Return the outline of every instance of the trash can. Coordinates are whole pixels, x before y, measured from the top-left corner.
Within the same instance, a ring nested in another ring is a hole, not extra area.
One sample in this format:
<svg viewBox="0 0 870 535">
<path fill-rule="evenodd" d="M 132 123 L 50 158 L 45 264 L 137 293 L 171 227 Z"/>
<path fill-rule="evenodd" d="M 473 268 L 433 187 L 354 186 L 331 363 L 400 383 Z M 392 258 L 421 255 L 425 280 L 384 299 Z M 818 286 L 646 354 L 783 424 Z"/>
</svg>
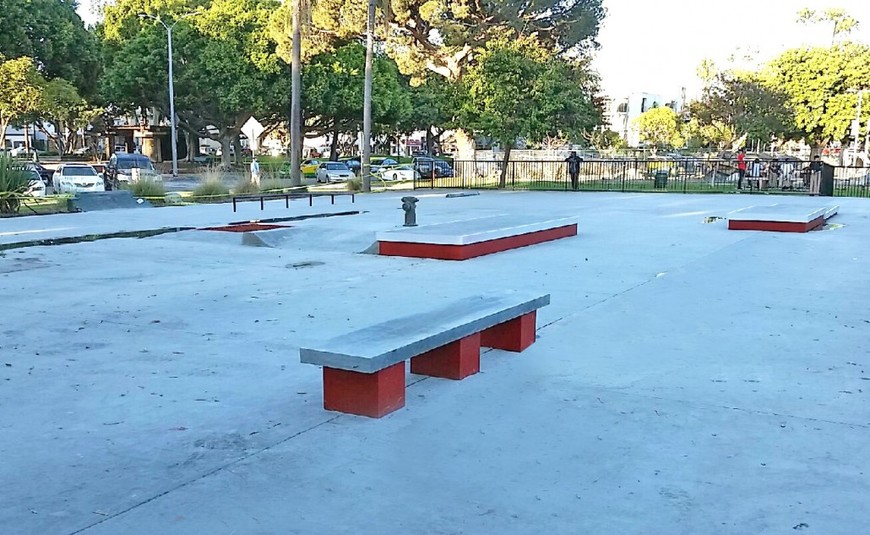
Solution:
<svg viewBox="0 0 870 535">
<path fill-rule="evenodd" d="M 819 195 L 831 197 L 834 196 L 834 167 L 826 163 L 822 165 L 820 181 Z"/>
<path fill-rule="evenodd" d="M 668 175 L 669 174 L 667 170 L 656 170 L 654 174 L 654 189 L 664 189 L 667 187 Z"/>
</svg>

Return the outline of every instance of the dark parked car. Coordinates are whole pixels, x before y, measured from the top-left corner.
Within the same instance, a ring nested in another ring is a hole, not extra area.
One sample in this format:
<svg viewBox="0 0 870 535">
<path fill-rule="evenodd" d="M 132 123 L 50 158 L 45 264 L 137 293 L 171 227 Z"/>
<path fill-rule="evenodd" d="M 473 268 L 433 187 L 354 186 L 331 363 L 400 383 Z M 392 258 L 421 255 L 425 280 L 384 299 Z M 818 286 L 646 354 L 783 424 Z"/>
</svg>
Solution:
<svg viewBox="0 0 870 535">
<path fill-rule="evenodd" d="M 105 167 L 103 175 L 107 190 L 117 189 L 122 185 L 127 185 L 142 180 L 162 181 L 162 177 L 155 169 L 150 159 L 145 155 L 133 153 L 119 153 L 113 154 Z"/>
<path fill-rule="evenodd" d="M 441 160 L 437 160 L 430 157 L 417 157 L 413 159 L 413 168 L 420 174 L 421 178 L 431 178 L 433 174 L 433 168 L 435 178 L 453 177 L 454 173 L 453 169 L 448 162 Z"/>
</svg>

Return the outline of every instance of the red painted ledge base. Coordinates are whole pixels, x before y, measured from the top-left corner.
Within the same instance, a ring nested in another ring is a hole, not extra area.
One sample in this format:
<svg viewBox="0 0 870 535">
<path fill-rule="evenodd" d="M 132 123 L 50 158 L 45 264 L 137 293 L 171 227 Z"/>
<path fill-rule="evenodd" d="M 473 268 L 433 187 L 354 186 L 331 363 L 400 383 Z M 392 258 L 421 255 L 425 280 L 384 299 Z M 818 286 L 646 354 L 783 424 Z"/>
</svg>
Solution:
<svg viewBox="0 0 870 535">
<path fill-rule="evenodd" d="M 485 330 L 481 333 L 481 346 L 515 352 L 521 352 L 534 343 L 536 334 L 536 311 L 532 311 L 522 316 L 495 326 Z"/>
<path fill-rule="evenodd" d="M 577 223 L 559 227 L 464 245 L 435 244 L 425 243 L 379 241 L 379 255 L 452 260 L 464 260 L 489 254 L 577 235 Z"/>
<path fill-rule="evenodd" d="M 476 333 L 467 337 L 411 358 L 411 373 L 455 380 L 461 380 L 480 371 L 480 361 L 481 333 Z"/>
<path fill-rule="evenodd" d="M 323 367 L 323 392 L 325 409 L 375 418 L 379 418 L 405 406 L 405 365 L 404 361 L 371 374 Z"/>
<path fill-rule="evenodd" d="M 805 233 L 824 225 L 826 219 L 822 216 L 808 222 L 755 221 L 729 220 L 728 225 L 728 230 L 752 230 L 765 231 Z"/>
</svg>

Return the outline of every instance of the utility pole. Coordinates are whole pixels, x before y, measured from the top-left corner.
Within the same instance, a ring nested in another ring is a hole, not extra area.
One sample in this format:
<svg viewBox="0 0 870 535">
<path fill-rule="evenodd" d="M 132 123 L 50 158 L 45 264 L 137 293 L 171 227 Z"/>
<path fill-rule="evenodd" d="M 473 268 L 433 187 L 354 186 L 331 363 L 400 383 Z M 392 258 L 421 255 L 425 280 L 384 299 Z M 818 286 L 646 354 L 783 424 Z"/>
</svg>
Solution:
<svg viewBox="0 0 870 535">
<path fill-rule="evenodd" d="M 372 121 L 371 113 L 372 93 L 372 73 L 374 38 L 375 4 L 376 0 L 368 0 L 367 40 L 365 64 L 363 135 L 363 142 L 361 162 L 362 188 L 363 192 L 371 192 L 371 187 L 370 165 L 371 151 Z"/>
<path fill-rule="evenodd" d="M 301 116 L 301 13 L 303 6 L 303 0 L 294 0 L 292 15 L 292 47 L 291 70 L 291 106 L 290 129 L 291 152 L 290 157 L 290 174 L 291 186 L 298 186 L 302 184 L 301 175 L 301 159 L 303 142 L 302 137 Z"/>
</svg>

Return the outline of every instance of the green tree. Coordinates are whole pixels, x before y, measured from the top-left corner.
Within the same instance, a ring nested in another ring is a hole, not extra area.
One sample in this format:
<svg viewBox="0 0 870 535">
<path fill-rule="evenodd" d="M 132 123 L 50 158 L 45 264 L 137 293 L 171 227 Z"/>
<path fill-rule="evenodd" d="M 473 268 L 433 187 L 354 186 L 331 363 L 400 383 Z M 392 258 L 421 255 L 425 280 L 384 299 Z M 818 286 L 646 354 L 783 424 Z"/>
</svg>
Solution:
<svg viewBox="0 0 870 535">
<path fill-rule="evenodd" d="M 780 88 L 789 98 L 789 106 L 792 111 L 796 129 L 795 138 L 802 138 L 818 150 L 833 141 L 843 141 L 847 139 L 851 122 L 855 117 L 858 96 L 855 91 L 864 88 L 870 88 L 870 46 L 853 43 L 827 48 L 806 48 L 787 50 L 769 65 L 767 76 L 772 87 Z M 866 109 L 861 121 L 866 121 L 869 113 Z"/>
<path fill-rule="evenodd" d="M 362 121 L 365 48 L 356 41 L 337 48 L 334 52 L 320 54 L 310 59 L 303 72 L 303 105 L 307 134 L 320 135 L 331 132 L 332 144 L 332 156 L 336 157 L 339 134 L 358 131 Z M 412 113 L 409 89 L 400 76 L 394 61 L 382 55 L 376 55 L 373 64 L 373 83 L 377 90 L 373 93 L 372 112 L 376 130 L 393 131 Z"/>
<path fill-rule="evenodd" d="M 726 72 L 718 75 L 708 84 L 700 100 L 690 104 L 687 111 L 697 125 L 690 124 L 693 131 L 691 136 L 697 140 L 699 136 L 714 144 L 721 146 L 732 142 L 734 137 L 746 134 L 748 142 L 768 143 L 774 137 L 782 139 L 791 136 L 794 130 L 791 110 L 788 108 L 789 96 L 782 91 L 778 90 L 758 73 L 738 73 Z M 732 139 L 727 139 L 730 132 Z"/>
<path fill-rule="evenodd" d="M 838 8 L 830 8 L 820 12 L 804 8 L 798 12 L 798 21 L 804 24 L 819 23 L 827 23 L 832 25 L 832 36 L 831 43 L 833 47 L 839 35 L 847 35 L 857 28 L 859 21 L 849 15 L 844 9 Z"/>
<path fill-rule="evenodd" d="M 77 131 L 84 129 L 101 114 L 101 110 L 90 105 L 86 100 L 81 97 L 75 87 L 68 81 L 61 79 L 55 79 L 46 83 L 43 88 L 36 120 L 34 121 L 37 126 L 47 137 L 53 141 L 61 155 L 75 147 Z M 51 124 L 53 128 L 47 128 L 47 124 Z"/>
<path fill-rule="evenodd" d="M 459 82 L 450 82 L 431 72 L 420 85 L 410 88 L 411 112 L 398 126 L 399 130 L 408 133 L 416 131 L 426 131 L 426 153 L 431 154 L 435 145 L 445 131 L 456 126 L 455 119 L 461 106 L 461 88 Z"/>
<path fill-rule="evenodd" d="M 510 153 L 519 137 L 536 142 L 548 135 L 562 131 L 579 136 L 581 132 L 597 125 L 601 119 L 592 102 L 592 97 L 583 90 L 583 80 L 577 81 L 577 72 L 542 47 L 533 39 L 500 39 L 489 42 L 480 54 L 476 65 L 469 70 L 463 81 L 466 93 L 460 115 L 460 121 L 474 132 L 488 136 L 498 141 L 505 150 L 499 185 L 504 188 Z"/>
<path fill-rule="evenodd" d="M 514 0 L 496 0 L 488 2 L 470 2 L 459 0 L 391 0 L 387 18 L 390 22 L 381 29 L 385 49 L 397 62 L 401 71 L 416 77 L 424 74 L 427 69 L 454 80 L 460 78 L 468 66 L 474 63 L 475 53 L 488 42 L 508 32 L 516 36 L 534 36 L 548 49 L 558 55 L 568 52 L 581 53 L 597 46 L 595 40 L 605 13 L 600 0 L 573 0 L 569 2 L 542 0 L 535 2 L 518 2 Z M 355 0 L 320 0 L 312 6 L 312 22 L 322 33 L 344 38 L 364 35 L 367 18 L 367 3 Z"/>
<path fill-rule="evenodd" d="M 634 126 L 638 131 L 641 142 L 651 146 L 654 151 L 665 148 L 682 146 L 684 142 L 679 122 L 679 117 L 674 110 L 668 107 L 656 107 L 645 112 L 634 120 Z"/>
<path fill-rule="evenodd" d="M 45 80 L 38 72 L 32 58 L 24 57 L 7 60 L 0 54 L 0 148 L 5 147 L 6 131 L 9 126 L 15 124 L 24 118 L 36 114 L 40 107 L 41 97 Z"/>
<path fill-rule="evenodd" d="M 220 141 L 222 148 L 222 166 L 230 165 L 231 146 L 240 154 L 239 135 L 245 122 L 253 116 L 268 120 L 286 114 L 289 92 L 288 68 L 275 54 L 276 44 L 269 38 L 269 21 L 278 3 L 271 0 L 214 0 L 200 7 L 201 13 L 178 23 L 173 31 L 176 107 L 180 127 L 196 135 Z M 103 32 L 113 56 L 104 80 L 105 97 L 112 103 L 123 109 L 155 107 L 168 117 L 166 41 L 162 26 L 153 21 L 142 21 L 135 15 L 141 12 L 172 19 L 165 11 L 154 11 L 164 7 L 171 13 L 185 13 L 193 6 L 181 1 L 152 5 L 151 0 L 123 0 L 106 9 L 106 26 Z"/>
<path fill-rule="evenodd" d="M 3 0 L 0 16 L 0 53 L 8 58 L 29 57 L 34 60 L 41 74 L 49 79 L 63 78 L 74 84 L 82 95 L 89 97 L 94 93 L 101 66 L 98 43 L 93 33 L 88 31 L 76 11 L 77 3 L 70 0 Z"/>
</svg>

